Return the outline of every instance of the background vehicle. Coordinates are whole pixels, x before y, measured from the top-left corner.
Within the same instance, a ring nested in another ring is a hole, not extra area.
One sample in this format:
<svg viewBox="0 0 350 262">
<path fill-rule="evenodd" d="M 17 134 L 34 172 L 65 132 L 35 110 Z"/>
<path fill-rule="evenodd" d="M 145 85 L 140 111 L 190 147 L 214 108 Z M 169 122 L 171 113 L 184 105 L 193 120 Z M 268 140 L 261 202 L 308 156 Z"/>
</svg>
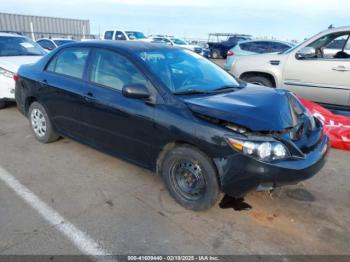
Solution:
<svg viewBox="0 0 350 262">
<path fill-rule="evenodd" d="M 190 44 L 186 41 L 182 39 L 171 36 L 163 36 L 159 35 L 157 36 L 150 36 L 151 42 L 156 43 L 161 43 L 173 46 L 175 46 L 191 50 L 199 54 L 203 55 L 207 55 L 208 54 L 204 52 L 203 48 L 198 45 L 194 45 Z"/>
<path fill-rule="evenodd" d="M 104 40 L 130 40 L 145 41 L 149 41 L 145 35 L 141 32 L 137 31 L 127 31 L 116 29 L 118 30 L 108 30 L 104 32 Z"/>
<path fill-rule="evenodd" d="M 7 101 L 14 101 L 15 85 L 13 78 L 14 75 L 22 64 L 32 63 L 37 61 L 42 56 L 46 54 L 46 53 L 38 44 L 27 38 L 23 36 L 19 35 L 4 33 L 0 33 L 0 108 L 3 108 L 6 104 Z"/>
<path fill-rule="evenodd" d="M 331 28 L 314 36 L 303 43 L 288 50 L 283 53 L 273 54 L 258 55 L 242 57 L 236 62 L 231 71 L 236 76 L 248 82 L 267 86 L 284 88 L 310 100 L 320 103 L 329 108 L 346 110 L 350 110 L 350 44 L 349 40 L 350 32 L 350 27 Z"/>
<path fill-rule="evenodd" d="M 328 146 L 328 137 L 323 135 L 321 123 L 310 115 L 294 95 L 286 91 L 243 84 L 215 64 L 189 50 L 133 41 L 99 41 L 75 43 L 63 46 L 47 55 L 36 64 L 21 66 L 16 83 L 16 99 L 19 110 L 27 116 L 34 135 L 40 141 L 46 143 L 55 141 L 62 134 L 157 172 L 162 176 L 169 191 L 176 201 L 187 208 L 196 210 L 209 208 L 217 202 L 221 191 L 239 199 L 251 190 L 298 182 L 311 177 L 323 167 Z"/>
<path fill-rule="evenodd" d="M 64 44 L 75 42 L 75 40 L 63 38 L 41 38 L 43 39 L 38 39 L 36 42 L 43 48 L 46 50 L 51 51 L 59 46 L 63 45 Z"/>
<path fill-rule="evenodd" d="M 225 33 L 210 33 L 209 35 L 208 42 L 208 46 L 211 52 L 211 54 L 212 58 L 216 59 L 221 58 L 226 58 L 227 51 L 234 46 L 240 41 L 248 40 L 252 39 L 250 35 L 235 34 Z"/>
<path fill-rule="evenodd" d="M 225 70 L 230 71 L 232 66 L 239 57 L 244 56 L 257 54 L 272 53 L 277 53 L 285 51 L 294 46 L 290 43 L 281 41 L 271 40 L 249 40 L 245 41 L 242 41 L 238 43 L 233 47 L 227 53 L 226 61 L 224 65 Z"/>
</svg>

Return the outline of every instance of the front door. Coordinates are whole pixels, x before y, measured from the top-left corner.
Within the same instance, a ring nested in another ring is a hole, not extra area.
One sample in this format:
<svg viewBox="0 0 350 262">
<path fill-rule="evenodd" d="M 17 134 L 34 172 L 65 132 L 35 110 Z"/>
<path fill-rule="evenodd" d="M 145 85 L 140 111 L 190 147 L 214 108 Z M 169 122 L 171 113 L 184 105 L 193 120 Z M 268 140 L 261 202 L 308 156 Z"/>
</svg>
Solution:
<svg viewBox="0 0 350 262">
<path fill-rule="evenodd" d="M 297 59 L 294 55 L 290 55 L 286 63 L 284 71 L 284 87 L 292 91 L 301 96 L 316 102 L 333 105 L 345 106 L 349 106 L 350 94 L 350 49 L 349 32 L 335 33 L 324 36 L 312 43 L 308 46 L 316 49 L 316 57 L 307 59 Z"/>
<path fill-rule="evenodd" d="M 142 73 L 133 65 L 131 61 L 122 55 L 116 52 L 103 49 L 94 49 L 91 57 L 88 76 L 90 85 L 86 100 L 88 104 L 85 113 L 84 119 L 89 137 L 90 143 L 112 153 L 146 166 L 150 165 L 152 159 L 149 153 L 154 143 L 155 134 L 153 128 L 154 106 L 147 104 L 143 99 L 137 99 L 127 98 L 122 95 L 122 89 L 125 84 L 142 84 L 153 89 Z"/>
</svg>

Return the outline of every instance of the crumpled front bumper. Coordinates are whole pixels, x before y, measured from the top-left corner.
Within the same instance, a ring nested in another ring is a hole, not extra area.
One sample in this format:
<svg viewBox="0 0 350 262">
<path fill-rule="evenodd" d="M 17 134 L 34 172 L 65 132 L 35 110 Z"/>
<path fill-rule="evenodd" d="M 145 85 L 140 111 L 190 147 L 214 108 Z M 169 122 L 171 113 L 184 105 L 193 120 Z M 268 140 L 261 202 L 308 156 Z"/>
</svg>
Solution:
<svg viewBox="0 0 350 262">
<path fill-rule="evenodd" d="M 317 147 L 316 147 L 303 158 L 296 158 L 285 160 L 280 160 L 268 163 L 257 160 L 242 154 L 235 154 L 229 157 L 222 159 L 213 159 L 218 168 L 220 176 L 221 187 L 223 192 L 233 197 L 241 197 L 251 191 L 255 190 L 261 185 L 270 184 L 274 186 L 279 186 L 283 185 L 294 184 L 307 179 L 315 175 L 324 165 L 326 160 L 326 156 L 329 148 L 329 139 L 327 136 L 323 136 Z"/>
</svg>

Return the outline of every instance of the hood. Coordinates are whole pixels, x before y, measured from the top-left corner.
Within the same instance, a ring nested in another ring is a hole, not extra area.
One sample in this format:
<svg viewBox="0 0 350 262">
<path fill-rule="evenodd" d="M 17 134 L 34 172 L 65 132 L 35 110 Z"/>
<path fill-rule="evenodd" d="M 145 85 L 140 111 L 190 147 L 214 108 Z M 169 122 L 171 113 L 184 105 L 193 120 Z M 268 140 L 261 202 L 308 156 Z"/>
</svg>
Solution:
<svg viewBox="0 0 350 262">
<path fill-rule="evenodd" d="M 0 57 L 0 67 L 5 69 L 14 73 L 16 73 L 19 67 L 24 64 L 28 64 L 37 62 L 42 56 L 2 56 L 4 57 Z"/>
<path fill-rule="evenodd" d="M 247 85 L 246 87 L 234 92 L 191 98 L 184 98 L 185 102 L 192 111 L 199 114 L 215 118 L 245 127 L 255 131 L 281 131 L 286 128 L 292 127 L 295 125 L 291 111 L 290 99 L 294 97 L 287 91 L 279 89 L 275 89 L 252 85 Z"/>
</svg>

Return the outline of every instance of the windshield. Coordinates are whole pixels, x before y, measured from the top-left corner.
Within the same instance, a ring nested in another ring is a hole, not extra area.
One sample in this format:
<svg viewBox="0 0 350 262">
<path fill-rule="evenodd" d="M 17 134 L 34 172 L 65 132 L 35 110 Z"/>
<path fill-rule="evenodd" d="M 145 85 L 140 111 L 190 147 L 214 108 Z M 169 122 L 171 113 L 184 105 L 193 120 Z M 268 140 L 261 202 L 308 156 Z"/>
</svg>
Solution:
<svg viewBox="0 0 350 262">
<path fill-rule="evenodd" d="M 139 53 L 140 58 L 145 62 L 153 73 L 160 78 L 160 79 L 172 93 L 177 94 L 208 92 L 219 90 L 217 89 L 223 90 L 227 88 L 234 88 L 239 87 L 239 84 L 235 78 L 215 64 L 197 54 L 185 49 L 162 49 L 158 50 L 143 51 Z"/>
<path fill-rule="evenodd" d="M 176 39 L 171 39 L 175 44 L 180 45 L 186 45 L 188 44 L 184 41 L 180 39 L 174 38 Z"/>
<path fill-rule="evenodd" d="M 126 35 L 127 34 L 129 38 L 141 39 L 145 39 L 146 38 L 145 36 L 142 32 L 132 31 L 126 31 Z"/>
<path fill-rule="evenodd" d="M 36 43 L 29 39 L 24 37 L 8 37 L 0 36 L 0 56 L 41 56 L 46 54 L 46 53 L 42 47 Z"/>
<path fill-rule="evenodd" d="M 76 41 L 72 40 L 66 39 L 68 40 L 54 40 L 55 44 L 58 46 L 60 46 L 64 44 L 75 42 Z"/>
</svg>

